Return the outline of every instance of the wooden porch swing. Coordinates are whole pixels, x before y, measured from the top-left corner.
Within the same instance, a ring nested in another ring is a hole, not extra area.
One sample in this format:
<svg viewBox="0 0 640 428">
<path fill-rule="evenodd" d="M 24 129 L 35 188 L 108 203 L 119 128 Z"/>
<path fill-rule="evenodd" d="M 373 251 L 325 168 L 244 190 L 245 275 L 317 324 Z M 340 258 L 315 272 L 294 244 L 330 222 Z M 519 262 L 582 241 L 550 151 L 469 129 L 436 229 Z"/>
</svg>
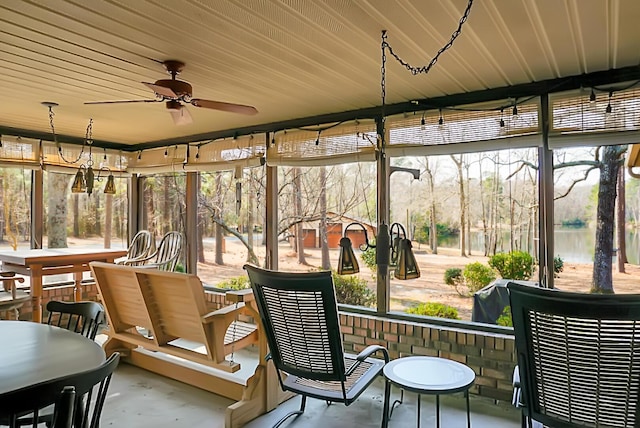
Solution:
<svg viewBox="0 0 640 428">
<path fill-rule="evenodd" d="M 170 272 L 98 262 L 91 262 L 90 266 L 103 302 L 108 321 L 107 340 L 104 345 L 107 356 L 115 352 L 121 352 L 123 361 L 237 401 L 227 408 L 225 428 L 238 427 L 274 408 L 291 395 L 281 392 L 273 367 L 268 367 L 264 358 L 257 357 L 257 366 L 254 373 L 246 380 L 246 369 L 241 377 L 239 362 L 234 361 L 234 351 L 257 344 L 258 356 L 266 355 L 267 347 L 265 335 L 259 325 L 259 317 L 251 289 L 226 292 L 226 300 L 232 304 L 212 312 L 208 310 L 202 283 L 196 275 Z M 239 317 L 248 317 L 255 319 L 255 324 L 241 321 Z"/>
</svg>

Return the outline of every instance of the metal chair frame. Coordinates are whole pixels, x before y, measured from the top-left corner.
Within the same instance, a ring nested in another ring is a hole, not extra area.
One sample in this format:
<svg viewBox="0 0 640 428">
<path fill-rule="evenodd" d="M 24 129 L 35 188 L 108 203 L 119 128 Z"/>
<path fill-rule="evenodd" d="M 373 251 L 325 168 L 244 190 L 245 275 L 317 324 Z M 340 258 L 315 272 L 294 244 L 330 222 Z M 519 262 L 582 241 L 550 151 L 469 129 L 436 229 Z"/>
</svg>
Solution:
<svg viewBox="0 0 640 428">
<path fill-rule="evenodd" d="M 154 247 L 155 243 L 151 232 L 147 230 L 139 230 L 134 236 L 128 248 L 127 256 L 124 260 L 120 260 L 117 264 L 122 264 L 130 266 L 137 266 L 141 264 L 144 259 L 154 252 Z"/>
<path fill-rule="evenodd" d="M 245 265 L 253 290 L 270 352 L 267 358 L 273 360 L 282 390 L 302 395 L 300 409 L 286 415 L 274 427 L 279 426 L 290 417 L 304 413 L 307 396 L 331 402 L 341 402 L 347 406 L 354 402 L 382 371 L 385 363 L 389 361 L 388 351 L 380 345 L 371 345 L 357 355 L 345 354 L 343 351 L 335 293 L 331 272 L 289 273 L 266 270 L 250 265 Z M 381 426 L 386 427 L 388 423 L 390 384 L 385 379 L 385 393 Z M 370 358 L 376 352 L 382 352 L 384 360 Z"/>
<path fill-rule="evenodd" d="M 165 234 L 162 238 L 154 253 L 144 258 L 137 259 L 138 266 L 149 268 L 155 268 L 166 271 L 174 271 L 179 261 L 182 254 L 184 239 L 184 235 L 180 232 L 172 231 Z"/>
<path fill-rule="evenodd" d="M 571 293 L 528 286 L 512 282 L 508 284 L 515 337 L 518 365 L 514 378 L 514 401 L 522 410 L 522 425 L 532 427 L 532 420 L 554 428 L 599 427 L 640 427 L 640 360 L 637 356 L 640 352 L 640 295 L 602 295 Z"/>
</svg>

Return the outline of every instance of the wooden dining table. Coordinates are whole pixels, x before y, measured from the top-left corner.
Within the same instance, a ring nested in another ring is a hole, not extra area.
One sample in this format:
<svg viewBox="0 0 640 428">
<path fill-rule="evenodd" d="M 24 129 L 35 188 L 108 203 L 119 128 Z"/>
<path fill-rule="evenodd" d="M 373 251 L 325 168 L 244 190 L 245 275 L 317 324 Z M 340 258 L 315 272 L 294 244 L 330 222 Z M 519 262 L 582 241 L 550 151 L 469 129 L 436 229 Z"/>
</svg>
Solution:
<svg viewBox="0 0 640 428">
<path fill-rule="evenodd" d="M 0 321 L 0 379 L 0 401 L 4 394 L 31 385 L 60 377 L 93 369 L 99 367 L 105 360 L 105 353 L 99 344 L 77 333 L 59 327 L 27 321 Z"/>
<path fill-rule="evenodd" d="M 0 251 L 0 259 L 3 271 L 13 271 L 30 277 L 30 290 L 32 305 L 32 321 L 42 322 L 42 298 L 43 282 L 42 277 L 46 275 L 74 274 L 74 298 L 76 302 L 82 300 L 82 284 L 83 272 L 90 271 L 89 262 L 95 261 L 110 262 L 127 254 L 127 249 L 108 249 L 100 248 L 80 247 L 78 248 L 43 249 L 26 249 L 14 251 Z"/>
</svg>

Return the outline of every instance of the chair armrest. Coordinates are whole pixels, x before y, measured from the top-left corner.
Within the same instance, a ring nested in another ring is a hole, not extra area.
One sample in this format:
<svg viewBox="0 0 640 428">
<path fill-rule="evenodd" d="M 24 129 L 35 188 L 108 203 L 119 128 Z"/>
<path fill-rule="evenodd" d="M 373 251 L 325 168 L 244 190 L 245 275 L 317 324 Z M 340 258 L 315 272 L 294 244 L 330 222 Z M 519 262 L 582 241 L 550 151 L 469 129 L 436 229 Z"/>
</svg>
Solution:
<svg viewBox="0 0 640 428">
<path fill-rule="evenodd" d="M 14 272 L 2 272 L 0 275 L 0 283 L 2 283 L 4 291 L 11 292 L 14 299 L 15 297 L 15 283 L 16 281 L 21 283 L 25 282 L 23 277 L 16 277 Z"/>
<path fill-rule="evenodd" d="M 155 257 L 155 253 L 145 257 L 141 257 L 128 259 L 125 259 L 123 262 L 124 265 L 128 265 L 130 263 L 139 263 L 148 261 L 154 258 Z"/>
<path fill-rule="evenodd" d="M 235 312 L 240 312 L 244 307 L 244 303 L 239 303 L 237 307 L 233 305 L 226 306 L 211 312 L 202 316 L 202 320 L 203 324 L 214 322 L 219 318 L 224 318 L 230 314 L 235 316 Z"/>
<path fill-rule="evenodd" d="M 360 352 L 356 357 L 357 362 L 352 365 L 345 373 L 347 376 L 351 375 L 354 370 L 358 367 L 361 362 L 363 362 L 372 355 L 380 350 L 382 352 L 384 357 L 385 363 L 389 363 L 389 357 L 388 352 L 386 348 L 380 345 L 370 345 Z"/>
<path fill-rule="evenodd" d="M 226 291 L 225 296 L 226 300 L 230 301 L 235 303 L 242 302 L 254 301 L 255 299 L 252 289 L 244 289 L 242 290 L 236 290 Z"/>
<path fill-rule="evenodd" d="M 386 348 L 380 345 L 370 345 L 359 353 L 356 357 L 358 361 L 363 361 L 375 353 L 379 351 L 383 352 L 385 362 L 389 362 L 389 357 L 388 352 Z"/>
</svg>

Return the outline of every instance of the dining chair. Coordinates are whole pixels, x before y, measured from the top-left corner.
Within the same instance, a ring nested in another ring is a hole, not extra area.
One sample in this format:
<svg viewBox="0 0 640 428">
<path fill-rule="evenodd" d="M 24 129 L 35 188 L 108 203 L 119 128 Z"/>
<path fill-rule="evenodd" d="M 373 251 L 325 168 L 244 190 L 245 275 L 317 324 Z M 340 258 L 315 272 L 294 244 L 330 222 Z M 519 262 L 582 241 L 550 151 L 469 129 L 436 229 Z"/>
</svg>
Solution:
<svg viewBox="0 0 640 428">
<path fill-rule="evenodd" d="M 13 428 L 24 426 L 24 422 L 19 417 L 29 413 L 29 426 L 36 427 L 40 411 L 53 403 L 54 405 L 50 427 L 57 428 L 72 428 L 75 405 L 75 388 L 71 386 L 63 386 L 61 390 L 58 380 L 54 380 L 27 387 L 15 392 L 5 395 L 0 406 L 0 424 Z"/>
<path fill-rule="evenodd" d="M 601 427 L 640 427 L 640 360 L 637 356 L 640 349 L 640 295 L 608 295 L 573 293 L 528 286 L 510 282 L 508 286 L 510 298 L 518 365 L 514 377 L 514 402 L 522 411 L 522 426 L 532 426 L 534 421 L 554 428 Z"/>
<path fill-rule="evenodd" d="M 255 297 L 270 353 L 265 357 L 273 361 L 281 388 L 301 395 L 301 408 L 286 415 L 273 426 L 278 427 L 290 417 L 304 413 L 307 396 L 331 402 L 340 402 L 349 407 L 382 371 L 389 358 L 387 350 L 379 345 L 370 345 L 357 355 L 343 353 L 335 290 L 330 271 L 301 273 L 271 271 L 247 264 L 243 267 L 247 272 Z M 380 426 L 386 427 L 388 422 L 390 387 L 389 381 L 385 381 L 385 394 Z M 370 357 L 377 352 L 382 353 L 384 360 Z"/>
<path fill-rule="evenodd" d="M 165 234 L 162 238 L 156 250 L 148 256 L 137 261 L 139 267 L 154 268 L 165 271 L 174 271 L 179 261 L 182 253 L 184 242 L 184 235 L 180 232 L 172 231 Z"/>
<path fill-rule="evenodd" d="M 122 264 L 130 266 L 137 266 L 141 264 L 142 260 L 149 256 L 153 251 L 155 243 L 151 232 L 147 230 L 139 230 L 134 236 L 128 248 L 127 254 L 124 259 L 117 261 L 117 264 Z"/>
<path fill-rule="evenodd" d="M 35 427 L 43 423 L 51 427 L 55 420 L 62 427 L 69 427 L 67 414 L 71 408 L 67 401 L 70 397 L 63 395 L 63 388 L 72 387 L 75 392 L 75 398 L 73 404 L 73 427 L 78 428 L 98 428 L 108 389 L 112 375 L 119 362 L 120 354 L 116 352 L 109 357 L 102 365 L 94 369 L 54 379 L 4 394 L 0 403 L 0 425 L 8 423 L 9 428 L 28 426 Z M 70 393 L 67 388 L 66 394 Z"/>
<path fill-rule="evenodd" d="M 92 340 L 94 340 L 105 319 L 104 314 L 104 310 L 101 304 L 93 301 L 73 302 L 53 301 L 49 301 L 46 306 L 48 313 L 47 324 L 57 326 L 80 334 Z"/>
<path fill-rule="evenodd" d="M 24 304 L 30 300 L 30 294 L 23 290 L 18 289 L 16 282 L 24 283 L 24 278 L 15 276 L 15 272 L 0 272 L 0 282 L 4 286 L 0 290 L 0 312 L 4 312 L 10 314 L 7 318 L 19 319 L 19 310 Z"/>
</svg>

